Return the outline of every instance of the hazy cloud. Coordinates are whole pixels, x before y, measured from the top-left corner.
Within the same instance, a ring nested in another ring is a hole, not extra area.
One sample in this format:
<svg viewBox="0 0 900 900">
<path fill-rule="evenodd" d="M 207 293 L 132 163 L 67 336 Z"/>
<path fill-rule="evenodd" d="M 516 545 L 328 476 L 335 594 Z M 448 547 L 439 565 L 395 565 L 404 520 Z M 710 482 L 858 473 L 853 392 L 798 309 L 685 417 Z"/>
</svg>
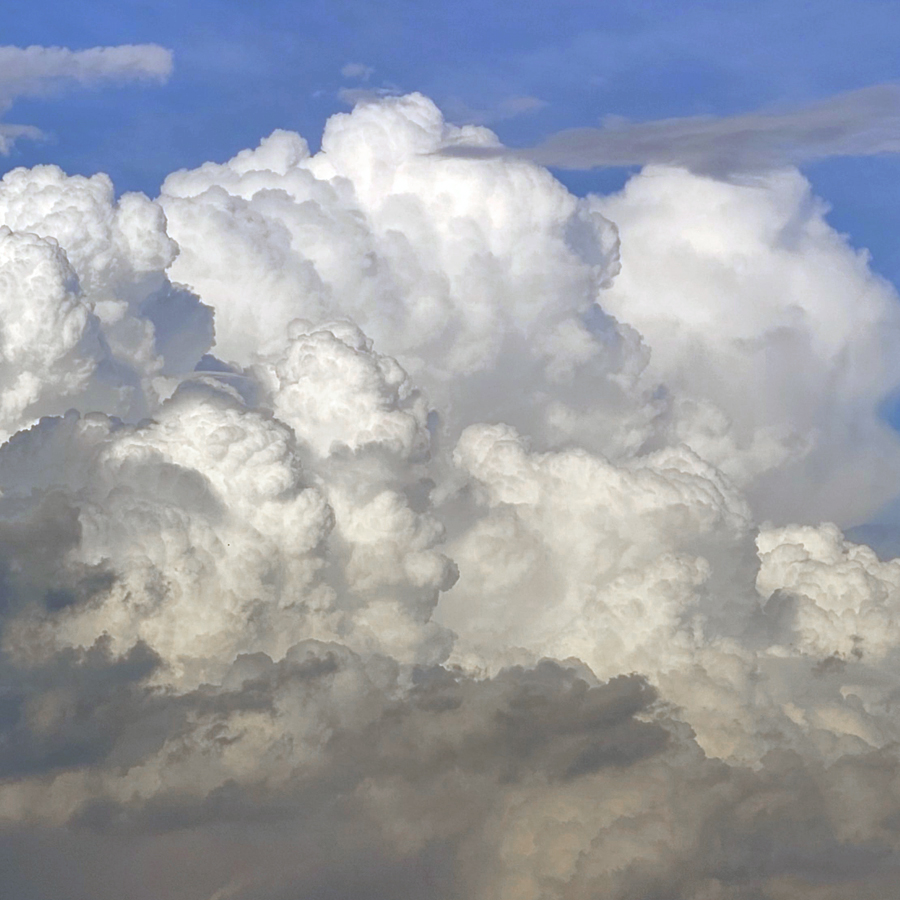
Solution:
<svg viewBox="0 0 900 900">
<path fill-rule="evenodd" d="M 513 156 L 529 159 L 542 165 L 568 169 L 576 169 L 655 164 L 683 166 L 693 171 L 720 175 L 760 171 L 827 157 L 886 154 L 900 152 L 900 85 L 880 84 L 836 95 L 805 107 L 783 111 L 760 111 L 724 117 L 706 116 L 681 117 L 640 123 L 617 117 L 607 117 L 600 128 L 573 128 L 556 133 L 535 147 L 508 151 Z M 444 151 L 451 155 L 485 156 L 502 152 L 480 148 L 452 147 Z"/>
<path fill-rule="evenodd" d="M 729 182 L 675 167 L 649 166 L 612 197 L 574 197 L 540 165 L 506 155 L 460 161 L 439 152 L 450 145 L 498 150 L 497 137 L 480 125 L 452 126 L 425 96 L 368 97 L 353 110 L 330 118 L 316 154 L 301 136 L 280 130 L 228 160 L 170 174 L 158 199 L 116 192 L 106 176 L 68 177 L 52 166 L 14 169 L 0 180 L 0 866 L 5 891 L 18 900 L 306 900 L 332 898 L 471 900 L 820 900 L 892 898 L 900 863 L 900 674 L 900 560 L 885 561 L 823 521 L 864 519 L 900 479 L 900 443 L 878 418 L 878 400 L 900 383 L 900 301 L 838 232 L 796 168 Z"/>
<path fill-rule="evenodd" d="M 349 106 L 355 106 L 370 103 L 375 103 L 387 97 L 398 96 L 402 93 L 400 88 L 395 85 L 388 84 L 380 87 L 359 87 L 349 88 L 343 87 L 338 90 L 337 95 L 339 100 Z"/>
<path fill-rule="evenodd" d="M 514 95 L 503 98 L 491 105 L 474 107 L 457 98 L 450 99 L 442 104 L 448 118 L 455 122 L 485 125 L 495 122 L 502 121 L 533 113 L 547 106 L 547 102 L 537 97 L 529 95 Z"/>
<path fill-rule="evenodd" d="M 155 44 L 99 47 L 77 51 L 62 47 L 31 46 L 26 48 L 11 46 L 0 46 L 0 115 L 19 98 L 45 96 L 76 87 L 89 87 L 106 83 L 120 83 L 137 80 L 164 83 L 171 74 L 173 66 L 172 51 Z M 34 139 L 41 136 L 40 131 L 32 127 L 0 123 L 0 153 L 7 155 L 16 139 L 25 137 Z"/>
<path fill-rule="evenodd" d="M 364 64 L 356 62 L 349 62 L 341 68 L 341 75 L 347 79 L 354 79 L 364 81 L 368 81 L 371 76 L 375 71 L 374 67 L 368 66 Z"/>
</svg>

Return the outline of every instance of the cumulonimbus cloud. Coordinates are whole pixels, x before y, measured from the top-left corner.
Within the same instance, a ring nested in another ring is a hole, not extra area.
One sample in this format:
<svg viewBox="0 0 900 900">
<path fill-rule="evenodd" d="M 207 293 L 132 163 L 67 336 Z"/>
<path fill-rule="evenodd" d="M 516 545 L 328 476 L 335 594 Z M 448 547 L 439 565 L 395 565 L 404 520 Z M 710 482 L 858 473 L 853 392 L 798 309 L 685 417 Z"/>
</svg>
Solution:
<svg viewBox="0 0 900 900">
<path fill-rule="evenodd" d="M 27 47 L 0 46 L 0 113 L 5 113 L 18 98 L 45 96 L 76 87 L 88 87 L 105 83 L 120 83 L 137 80 L 164 83 L 171 75 L 173 64 L 172 51 L 155 44 L 140 44 L 89 48 L 85 50 L 74 50 L 62 47 L 31 46 Z M 40 138 L 40 131 L 33 127 L 0 123 L 0 154 L 8 154 L 17 138 Z"/>
<path fill-rule="evenodd" d="M 685 167 L 694 171 L 724 176 L 769 170 L 827 157 L 880 155 L 900 152 L 900 85 L 880 84 L 842 93 L 803 107 L 778 111 L 764 110 L 727 116 L 691 116 L 635 123 L 621 117 L 607 117 L 600 128 L 574 128 L 557 132 L 534 147 L 505 151 L 472 147 L 449 147 L 444 152 L 454 155 L 488 155 L 506 152 L 532 160 L 538 164 L 565 169 L 584 169 L 655 164 Z"/>
<path fill-rule="evenodd" d="M 900 876 L 900 728 L 893 711 L 900 682 L 900 564 L 846 538 L 838 524 L 865 520 L 900 474 L 900 439 L 877 418 L 878 400 L 900 383 L 900 307 L 896 293 L 831 226 L 800 172 L 784 169 L 739 185 L 674 167 L 650 166 L 615 196 L 575 198 L 540 165 L 507 156 L 459 159 L 438 152 L 447 145 L 498 147 L 487 129 L 450 126 L 427 98 L 413 95 L 368 102 L 329 120 L 318 154 L 299 135 L 278 131 L 228 161 L 170 174 L 158 199 L 116 192 L 106 176 L 69 177 L 54 167 L 14 170 L 0 181 L 0 862 L 9 894 L 26 899 L 257 900 L 326 896 L 494 900 L 679 897 L 688 900 L 884 900 Z"/>
</svg>

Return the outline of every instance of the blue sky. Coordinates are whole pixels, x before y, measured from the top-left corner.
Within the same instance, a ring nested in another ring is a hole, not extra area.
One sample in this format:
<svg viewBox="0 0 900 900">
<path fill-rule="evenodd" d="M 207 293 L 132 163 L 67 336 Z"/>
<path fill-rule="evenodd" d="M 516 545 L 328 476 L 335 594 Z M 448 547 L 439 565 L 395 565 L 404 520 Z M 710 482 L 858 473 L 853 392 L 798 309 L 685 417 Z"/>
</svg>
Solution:
<svg viewBox="0 0 900 900">
<path fill-rule="evenodd" d="M 900 4 L 881 0 L 782 0 L 778 2 L 695 2 L 559 0 L 552 4 L 338 0 L 240 2 L 221 0 L 131 2 L 95 0 L 77 4 L 6 0 L 2 42 L 12 45 L 59 45 L 79 49 L 100 45 L 154 42 L 174 50 L 175 72 L 165 86 L 133 85 L 76 90 L 55 97 L 17 101 L 4 120 L 35 125 L 52 136 L 42 143 L 21 141 L 0 168 L 54 161 L 70 172 L 108 171 L 120 190 L 140 189 L 154 196 L 163 177 L 173 169 L 226 158 L 279 126 L 300 131 L 315 146 L 326 117 L 346 106 L 337 95 L 342 86 L 424 91 L 453 119 L 485 121 L 511 146 L 532 145 L 561 129 L 595 125 L 610 113 L 639 121 L 694 115 L 730 116 L 759 109 L 799 107 L 842 91 L 900 80 Z M 872 251 L 875 268 L 900 283 L 900 156 L 829 159 L 804 166 L 819 193 L 832 204 L 832 224 Z M 558 173 L 575 192 L 618 188 L 626 172 L 618 169 Z M 373 68 L 367 83 L 342 77 L 341 68 L 352 61 Z"/>
</svg>

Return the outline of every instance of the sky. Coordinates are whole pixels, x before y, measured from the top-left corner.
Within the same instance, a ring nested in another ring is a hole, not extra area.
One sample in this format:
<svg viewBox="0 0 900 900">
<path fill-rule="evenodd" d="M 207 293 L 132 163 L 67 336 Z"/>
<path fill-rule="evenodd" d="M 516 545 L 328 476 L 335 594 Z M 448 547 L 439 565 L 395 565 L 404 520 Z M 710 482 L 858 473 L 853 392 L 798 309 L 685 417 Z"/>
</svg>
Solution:
<svg viewBox="0 0 900 900">
<path fill-rule="evenodd" d="M 221 3 L 6 4 L 0 73 L 0 894 L 25 900 L 887 900 L 900 882 L 900 260 L 896 246 L 900 99 L 896 3 L 288 3 Z"/>
</svg>

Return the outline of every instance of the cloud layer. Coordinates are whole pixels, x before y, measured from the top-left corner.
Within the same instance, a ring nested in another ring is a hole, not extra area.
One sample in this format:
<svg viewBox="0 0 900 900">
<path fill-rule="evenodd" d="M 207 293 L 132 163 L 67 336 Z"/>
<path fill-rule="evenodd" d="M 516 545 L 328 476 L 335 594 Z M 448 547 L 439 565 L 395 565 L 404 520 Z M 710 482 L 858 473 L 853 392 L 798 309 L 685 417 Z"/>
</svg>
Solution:
<svg viewBox="0 0 900 900">
<path fill-rule="evenodd" d="M 106 177 L 70 178 L 54 167 L 14 170 L 0 182 L 0 293 L 6 299 L 0 342 L 0 866 L 16 898 L 264 900 L 329 896 L 498 900 L 681 898 L 688 900 L 826 900 L 888 897 L 900 865 L 900 776 L 896 698 L 900 573 L 840 531 L 876 510 L 900 465 L 900 441 L 879 422 L 878 405 L 898 384 L 898 296 L 830 226 L 801 174 L 786 168 L 743 186 L 664 166 L 648 167 L 614 197 L 574 198 L 538 164 L 508 157 L 454 158 L 438 152 L 449 145 L 499 147 L 486 128 L 449 126 L 429 99 L 413 95 L 366 103 L 329 121 L 317 155 L 299 135 L 279 131 L 227 162 L 171 174 L 157 199 L 115 193 Z"/>
</svg>

